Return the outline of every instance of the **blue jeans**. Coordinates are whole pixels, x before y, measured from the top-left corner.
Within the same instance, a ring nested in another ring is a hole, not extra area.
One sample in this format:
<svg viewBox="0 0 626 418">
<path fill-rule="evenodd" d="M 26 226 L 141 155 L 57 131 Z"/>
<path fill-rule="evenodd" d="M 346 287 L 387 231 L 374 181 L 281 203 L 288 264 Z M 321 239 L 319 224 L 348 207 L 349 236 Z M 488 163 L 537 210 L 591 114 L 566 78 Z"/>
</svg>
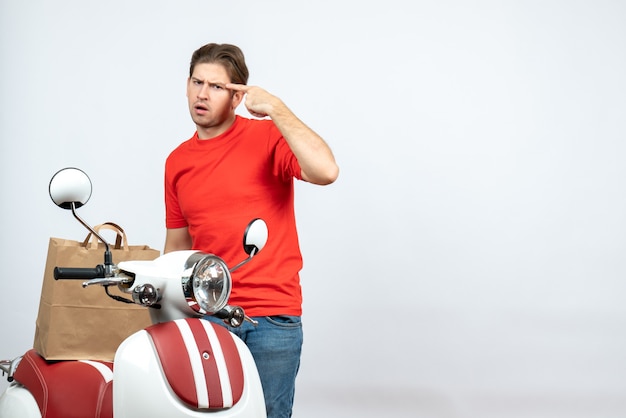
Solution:
<svg viewBox="0 0 626 418">
<path fill-rule="evenodd" d="M 252 318 L 258 322 L 257 327 L 246 320 L 241 327 L 237 328 L 228 327 L 221 319 L 209 316 L 203 318 L 226 327 L 246 343 L 255 360 L 263 388 L 268 418 L 286 418 L 291 417 L 295 391 L 295 380 L 299 368 L 303 336 L 301 318 L 297 316 L 278 315 L 280 316 L 256 317 Z"/>
</svg>

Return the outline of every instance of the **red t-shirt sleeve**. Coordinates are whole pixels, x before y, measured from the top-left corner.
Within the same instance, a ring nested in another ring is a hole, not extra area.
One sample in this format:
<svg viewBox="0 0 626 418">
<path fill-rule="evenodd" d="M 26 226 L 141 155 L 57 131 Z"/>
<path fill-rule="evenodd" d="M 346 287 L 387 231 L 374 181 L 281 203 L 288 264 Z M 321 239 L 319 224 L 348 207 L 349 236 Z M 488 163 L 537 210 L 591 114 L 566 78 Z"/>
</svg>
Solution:
<svg viewBox="0 0 626 418">
<path fill-rule="evenodd" d="M 273 140 L 269 141 L 269 145 L 274 149 L 269 151 L 274 158 L 274 175 L 281 178 L 285 181 L 289 181 L 291 178 L 302 179 L 301 168 L 295 156 L 291 150 L 288 144 L 273 123 L 270 129 L 270 134 Z"/>
<path fill-rule="evenodd" d="M 164 193 L 166 213 L 166 228 L 171 229 L 187 227 L 188 224 L 183 214 L 178 201 L 178 197 L 176 191 L 175 183 L 177 179 L 178 168 L 176 165 L 176 160 L 172 158 L 167 158 L 165 166 Z"/>
</svg>

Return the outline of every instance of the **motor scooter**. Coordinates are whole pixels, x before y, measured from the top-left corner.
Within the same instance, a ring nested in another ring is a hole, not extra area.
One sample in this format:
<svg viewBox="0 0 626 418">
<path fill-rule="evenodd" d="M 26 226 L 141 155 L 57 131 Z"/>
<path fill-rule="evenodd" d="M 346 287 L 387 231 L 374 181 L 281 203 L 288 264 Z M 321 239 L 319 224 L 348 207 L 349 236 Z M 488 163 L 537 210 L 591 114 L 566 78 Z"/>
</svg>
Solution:
<svg viewBox="0 0 626 418">
<path fill-rule="evenodd" d="M 206 315 L 215 315 L 234 328 L 246 321 L 254 321 L 246 316 L 243 308 L 227 305 L 232 287 L 231 274 L 254 257 L 265 245 L 268 235 L 267 225 L 260 219 L 251 220 L 244 233 L 243 246 L 248 257 L 230 269 L 219 256 L 191 250 L 166 253 L 152 261 L 128 261 L 114 264 L 108 243 L 88 224 L 78 216 L 77 210 L 89 200 L 92 190 L 91 180 L 81 169 L 65 168 L 54 174 L 49 186 L 50 197 L 59 207 L 71 210 L 75 218 L 105 244 L 104 263 L 91 268 L 56 267 L 54 273 L 58 280 L 83 280 L 82 287 L 98 285 L 104 288 L 103 297 L 121 297 L 109 294 L 108 286 L 117 286 L 129 298 L 121 301 L 148 307 L 153 325 L 126 338 L 117 349 L 113 362 L 73 360 L 69 361 L 47 361 L 32 349 L 14 360 L 0 361 L 0 369 L 11 383 L 0 398 L 0 418 L 69 418 L 210 417 L 214 418 L 267 417 L 262 388 L 255 363 L 246 345 L 227 329 L 201 318 Z"/>
</svg>

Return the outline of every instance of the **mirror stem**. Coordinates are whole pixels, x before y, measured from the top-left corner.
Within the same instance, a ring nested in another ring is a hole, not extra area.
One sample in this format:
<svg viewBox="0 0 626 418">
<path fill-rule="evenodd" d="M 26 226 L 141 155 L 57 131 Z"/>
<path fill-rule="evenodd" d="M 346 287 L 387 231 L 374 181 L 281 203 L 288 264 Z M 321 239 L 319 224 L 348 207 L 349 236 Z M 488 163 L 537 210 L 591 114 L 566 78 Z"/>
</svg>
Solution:
<svg viewBox="0 0 626 418">
<path fill-rule="evenodd" d="M 79 217 L 76 211 L 75 204 L 75 202 L 71 202 L 71 210 L 74 217 L 86 228 L 93 234 L 101 241 L 105 244 L 107 253 L 111 251 L 109 245 L 106 240 L 103 239 L 95 230 Z"/>
<path fill-rule="evenodd" d="M 247 263 L 251 260 L 256 253 L 257 252 L 256 249 L 251 252 L 249 257 L 238 264 L 232 268 L 230 268 L 230 272 L 232 273 L 233 272 Z"/>
<path fill-rule="evenodd" d="M 101 235 L 79 217 L 76 211 L 75 202 L 71 202 L 71 210 L 74 217 L 87 229 L 93 234 L 102 242 L 104 243 L 106 248 L 104 258 L 105 273 L 106 277 L 110 277 L 112 270 L 113 263 L 112 260 L 112 254 L 110 250 L 110 247 L 107 241 L 103 239 Z"/>
</svg>

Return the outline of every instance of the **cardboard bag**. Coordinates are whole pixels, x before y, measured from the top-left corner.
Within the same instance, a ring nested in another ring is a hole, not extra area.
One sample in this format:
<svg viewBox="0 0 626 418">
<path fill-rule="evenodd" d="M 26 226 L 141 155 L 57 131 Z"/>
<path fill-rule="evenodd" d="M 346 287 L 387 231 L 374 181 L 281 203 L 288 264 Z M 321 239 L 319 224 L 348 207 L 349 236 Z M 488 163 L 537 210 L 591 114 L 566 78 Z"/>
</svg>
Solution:
<svg viewBox="0 0 626 418">
<path fill-rule="evenodd" d="M 151 324 L 148 309 L 135 304 L 122 303 L 107 296 L 103 287 L 98 285 L 82 288 L 83 280 L 54 280 L 54 267 L 93 267 L 104 262 L 105 245 L 90 233 L 83 242 L 56 238 L 50 238 L 36 327 L 34 342 L 34 349 L 47 360 L 76 360 L 83 359 L 112 361 L 118 346 L 127 337 Z M 126 235 L 122 228 L 112 223 L 106 223 L 93 228 L 101 235 L 101 229 L 110 229 L 116 232 L 116 244 L 110 246 L 114 263 L 131 260 L 152 260 L 160 255 L 159 251 L 143 245 L 129 247 Z M 109 286 L 109 293 L 130 299 L 130 295 L 124 294 L 115 286 Z"/>
</svg>

